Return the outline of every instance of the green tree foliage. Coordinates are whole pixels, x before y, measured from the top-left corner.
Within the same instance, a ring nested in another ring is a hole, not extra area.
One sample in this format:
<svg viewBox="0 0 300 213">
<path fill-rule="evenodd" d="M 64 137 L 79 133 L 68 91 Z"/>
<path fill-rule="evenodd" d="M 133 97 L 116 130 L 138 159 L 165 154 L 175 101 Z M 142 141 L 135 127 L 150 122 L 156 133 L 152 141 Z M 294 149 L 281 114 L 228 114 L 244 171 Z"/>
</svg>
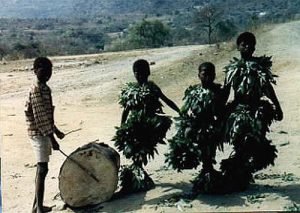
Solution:
<svg viewBox="0 0 300 213">
<path fill-rule="evenodd" d="M 18 43 L 14 44 L 12 48 L 13 56 L 14 54 L 13 58 L 19 59 L 24 58 L 33 58 L 39 56 L 43 54 L 43 49 L 41 44 L 37 42 L 31 42 L 27 44 Z"/>
<path fill-rule="evenodd" d="M 200 26 L 207 34 L 207 39 L 209 44 L 213 43 L 212 42 L 212 36 L 214 31 L 215 31 L 217 20 L 220 16 L 220 13 L 218 9 L 214 6 L 210 4 L 206 4 L 208 5 L 205 5 L 198 10 L 195 15 L 195 23 L 200 25 Z"/>
<path fill-rule="evenodd" d="M 103 33 L 96 29 L 91 29 L 87 31 L 80 29 L 76 30 L 72 29 L 72 30 L 66 32 L 65 36 L 68 37 L 76 39 L 86 44 L 91 45 L 91 43 L 94 47 L 94 48 L 103 50 L 104 48 L 105 40 L 105 36 Z"/>
<path fill-rule="evenodd" d="M 142 21 L 133 26 L 129 29 L 128 35 L 128 39 L 133 47 L 136 48 L 155 48 L 163 46 L 165 46 L 169 40 L 170 32 L 169 28 L 162 23 L 161 21 L 157 20 L 150 21 L 146 20 L 142 20 Z"/>
<path fill-rule="evenodd" d="M 188 45 L 192 43 L 192 38 L 191 38 L 193 34 L 188 30 L 183 27 L 179 27 L 171 30 L 172 40 L 172 44 L 177 45 Z"/>
<path fill-rule="evenodd" d="M 232 21 L 228 20 L 222 20 L 216 24 L 216 32 L 217 40 L 221 41 L 228 40 L 232 38 L 237 34 L 238 30 L 238 28 Z"/>
<path fill-rule="evenodd" d="M 249 16 L 248 24 L 248 28 L 252 29 L 252 30 L 256 29 L 259 25 L 260 20 L 258 16 L 255 14 L 253 14 L 250 18 Z"/>
<path fill-rule="evenodd" d="M 8 46 L 5 44 L 1 44 L 0 42 L 0 60 L 2 60 L 9 52 L 10 51 Z"/>
</svg>

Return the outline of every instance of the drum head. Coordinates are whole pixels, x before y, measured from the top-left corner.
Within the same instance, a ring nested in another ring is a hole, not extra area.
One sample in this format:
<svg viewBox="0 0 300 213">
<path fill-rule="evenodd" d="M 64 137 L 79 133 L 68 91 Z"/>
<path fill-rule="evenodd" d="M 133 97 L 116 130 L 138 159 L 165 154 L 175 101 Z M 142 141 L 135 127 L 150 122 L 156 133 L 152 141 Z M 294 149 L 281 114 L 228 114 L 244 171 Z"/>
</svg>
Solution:
<svg viewBox="0 0 300 213">
<path fill-rule="evenodd" d="M 59 181 L 59 187 L 62 198 L 67 205 L 74 207 L 80 207 L 97 204 L 109 200 L 117 188 L 119 163 L 119 154 L 113 149 L 107 146 L 95 143 L 91 143 L 84 146 L 71 153 L 67 159 L 64 162 L 60 170 Z M 88 172 L 78 166 L 77 163 L 84 167 Z M 90 176 L 95 176 L 99 181 L 99 182 L 92 177 Z"/>
</svg>

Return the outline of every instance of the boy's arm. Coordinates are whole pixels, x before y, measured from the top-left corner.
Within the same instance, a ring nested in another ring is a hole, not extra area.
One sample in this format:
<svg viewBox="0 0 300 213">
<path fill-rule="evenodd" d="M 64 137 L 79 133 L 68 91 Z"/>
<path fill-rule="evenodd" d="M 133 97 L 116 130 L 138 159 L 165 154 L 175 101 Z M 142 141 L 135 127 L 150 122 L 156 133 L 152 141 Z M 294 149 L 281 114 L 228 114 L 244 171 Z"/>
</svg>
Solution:
<svg viewBox="0 0 300 213">
<path fill-rule="evenodd" d="M 176 104 L 171 100 L 165 96 L 161 90 L 159 90 L 160 95 L 159 93 L 161 99 L 171 108 L 180 114 L 180 110 Z"/>
<path fill-rule="evenodd" d="M 222 94 L 224 96 L 223 99 L 225 102 L 225 104 L 228 100 L 230 94 L 231 84 L 230 85 L 227 81 L 227 77 L 225 77 L 223 89 Z"/>
<path fill-rule="evenodd" d="M 54 132 L 56 136 L 60 139 L 63 139 L 65 136 L 65 134 L 59 130 L 56 126 L 55 124 L 54 126 Z"/>
<path fill-rule="evenodd" d="M 221 118 L 225 113 L 225 108 L 228 97 L 227 91 L 228 93 L 228 88 L 225 88 L 220 85 L 215 92 L 216 98 L 216 107 L 217 111 L 216 112 L 217 118 Z M 230 86 L 229 89 L 230 91 Z"/>
<path fill-rule="evenodd" d="M 47 136 L 51 137 L 50 138 L 52 144 L 52 148 L 55 150 L 59 150 L 60 148 L 59 144 L 58 143 L 54 137 L 54 136 L 55 135 L 51 134 Z"/>
<path fill-rule="evenodd" d="M 281 121 L 283 118 L 283 114 L 280 104 L 278 100 L 275 92 L 274 89 L 270 83 L 267 88 L 267 92 L 266 95 L 272 102 L 275 106 L 276 110 L 275 113 L 275 119 L 279 121 Z"/>
<path fill-rule="evenodd" d="M 122 113 L 121 124 L 121 125 L 126 122 L 130 109 L 129 111 L 128 107 L 125 107 L 125 108 Z"/>
</svg>

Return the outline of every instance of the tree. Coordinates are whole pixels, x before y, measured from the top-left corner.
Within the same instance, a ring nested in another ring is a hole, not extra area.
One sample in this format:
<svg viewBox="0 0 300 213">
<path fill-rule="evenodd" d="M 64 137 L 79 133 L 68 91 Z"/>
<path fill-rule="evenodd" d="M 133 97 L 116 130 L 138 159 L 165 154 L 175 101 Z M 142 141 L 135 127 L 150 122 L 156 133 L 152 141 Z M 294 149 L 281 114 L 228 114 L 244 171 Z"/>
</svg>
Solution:
<svg viewBox="0 0 300 213">
<path fill-rule="evenodd" d="M 1 60 L 8 54 L 10 50 L 8 46 L 5 44 L 1 44 L 0 42 L 0 60 Z"/>
<path fill-rule="evenodd" d="M 65 37 L 68 38 L 74 42 L 78 44 L 76 45 L 82 44 L 83 47 L 80 47 L 80 49 L 85 47 L 83 46 L 85 46 L 89 47 L 103 50 L 105 45 L 106 37 L 106 35 L 98 30 L 99 29 L 91 29 L 87 30 L 79 29 L 72 29 L 70 30 L 65 32 Z"/>
<path fill-rule="evenodd" d="M 134 45 L 134 48 L 139 48 L 148 47 L 153 48 L 160 47 L 166 45 L 170 35 L 170 31 L 169 28 L 164 25 L 161 21 L 157 20 L 151 21 L 144 20 L 139 23 L 138 23 L 129 29 L 128 36 L 129 41 Z"/>
<path fill-rule="evenodd" d="M 216 33 L 218 40 L 225 41 L 223 40 L 228 40 L 235 36 L 237 34 L 238 30 L 237 26 L 231 21 L 229 20 L 221 20 L 223 21 L 219 21 L 216 25 Z"/>
<path fill-rule="evenodd" d="M 191 39 L 192 33 L 184 27 L 179 27 L 177 28 L 176 28 L 171 31 L 172 37 L 172 43 L 175 45 L 187 45 L 191 43 Z"/>
<path fill-rule="evenodd" d="M 259 19 L 258 15 L 254 14 L 249 18 L 248 24 L 248 28 L 252 29 L 252 30 L 256 29 L 259 25 Z"/>
<path fill-rule="evenodd" d="M 19 55 L 24 58 L 33 58 L 41 55 L 42 53 L 43 55 L 41 44 L 36 42 L 32 42 L 27 44 L 18 43 L 14 44 L 12 49 L 15 53 L 15 54 Z"/>
<path fill-rule="evenodd" d="M 210 4 L 206 4 L 197 11 L 196 15 L 195 20 L 198 25 L 199 23 L 201 28 L 202 27 L 207 33 L 208 43 L 211 44 L 212 42 L 212 33 L 214 32 L 217 19 L 220 15 L 216 7 Z"/>
</svg>

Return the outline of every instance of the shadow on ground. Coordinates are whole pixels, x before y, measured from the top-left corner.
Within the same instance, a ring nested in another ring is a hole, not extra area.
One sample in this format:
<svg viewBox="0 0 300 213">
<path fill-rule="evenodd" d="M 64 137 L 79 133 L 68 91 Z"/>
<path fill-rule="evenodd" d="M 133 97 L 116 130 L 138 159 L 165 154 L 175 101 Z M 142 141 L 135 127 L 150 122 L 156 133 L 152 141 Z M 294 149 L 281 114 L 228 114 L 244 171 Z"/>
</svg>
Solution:
<svg viewBox="0 0 300 213">
<path fill-rule="evenodd" d="M 120 197 L 116 197 L 110 201 L 99 205 L 88 208 L 76 209 L 72 209 L 75 213 L 104 212 L 134 212 L 143 208 L 146 204 L 147 208 L 154 209 L 158 206 L 164 206 L 166 202 L 175 204 L 179 199 L 183 198 L 183 194 L 189 192 L 192 186 L 190 182 L 180 182 L 178 183 L 158 183 L 155 189 L 161 191 L 160 196 L 150 199 L 145 199 L 147 193 L 151 193 L 151 191 L 127 195 Z M 294 183 L 295 182 L 285 185 L 277 186 L 265 184 L 252 184 L 247 190 L 243 192 L 221 195 L 198 195 L 195 199 L 190 201 L 191 202 L 197 200 L 204 204 L 208 205 L 217 209 L 220 207 L 240 207 L 250 203 L 249 198 L 258 197 L 263 199 L 272 194 L 277 194 L 281 197 L 285 197 L 292 202 L 299 204 L 300 200 L 299 192 L 300 190 L 300 184 Z"/>
</svg>

